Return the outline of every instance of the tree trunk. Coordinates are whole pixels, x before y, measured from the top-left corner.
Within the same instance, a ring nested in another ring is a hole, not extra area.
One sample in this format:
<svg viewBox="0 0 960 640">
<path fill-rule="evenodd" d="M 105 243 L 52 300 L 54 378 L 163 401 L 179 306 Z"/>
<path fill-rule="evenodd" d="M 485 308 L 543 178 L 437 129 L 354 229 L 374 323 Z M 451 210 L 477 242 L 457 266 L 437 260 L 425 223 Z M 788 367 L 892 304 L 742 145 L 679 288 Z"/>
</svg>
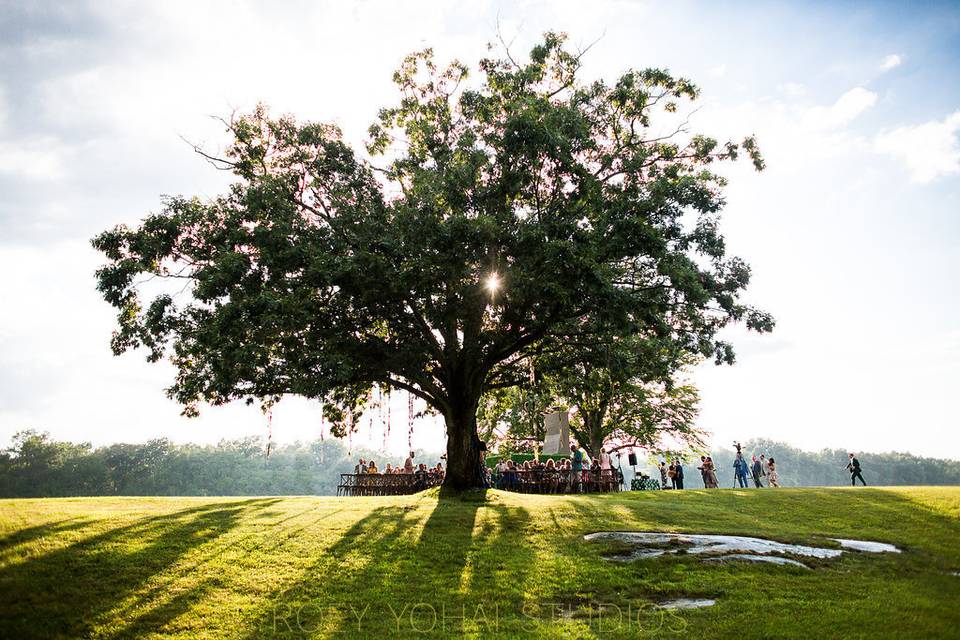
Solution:
<svg viewBox="0 0 960 640">
<path fill-rule="evenodd" d="M 443 486 L 457 491 L 481 488 L 485 487 L 485 471 L 481 456 L 481 443 L 477 431 L 476 411 L 477 402 L 465 402 L 458 405 L 445 416 L 447 439 L 447 468 Z"/>
<path fill-rule="evenodd" d="M 603 447 L 604 441 L 605 439 L 602 433 L 598 431 L 594 431 L 591 435 L 590 451 L 589 452 L 592 458 L 598 458 Z"/>
<path fill-rule="evenodd" d="M 603 428 L 604 413 L 600 411 L 587 411 L 583 418 L 585 430 L 584 431 L 587 436 L 587 442 L 581 444 L 587 449 L 589 455 L 593 458 L 598 457 L 605 441 L 606 437 Z"/>
</svg>

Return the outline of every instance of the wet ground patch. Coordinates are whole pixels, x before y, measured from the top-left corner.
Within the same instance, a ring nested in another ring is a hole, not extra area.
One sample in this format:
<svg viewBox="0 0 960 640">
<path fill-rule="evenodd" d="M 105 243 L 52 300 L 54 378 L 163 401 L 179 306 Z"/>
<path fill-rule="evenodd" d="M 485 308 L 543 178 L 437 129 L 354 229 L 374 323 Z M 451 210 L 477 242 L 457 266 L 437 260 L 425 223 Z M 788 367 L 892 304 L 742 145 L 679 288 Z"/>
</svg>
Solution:
<svg viewBox="0 0 960 640">
<path fill-rule="evenodd" d="M 701 556 L 707 562 L 724 562 L 741 561 L 811 568 L 801 560 L 824 560 L 836 558 L 847 552 L 880 553 L 900 553 L 900 549 L 886 543 L 846 539 L 828 539 L 839 544 L 840 548 L 823 547 L 785 543 L 769 539 L 746 536 L 652 532 L 594 532 L 583 537 L 588 542 L 600 542 L 605 545 L 604 556 L 611 560 L 624 561 L 662 557 L 667 555 L 682 554 Z"/>
</svg>

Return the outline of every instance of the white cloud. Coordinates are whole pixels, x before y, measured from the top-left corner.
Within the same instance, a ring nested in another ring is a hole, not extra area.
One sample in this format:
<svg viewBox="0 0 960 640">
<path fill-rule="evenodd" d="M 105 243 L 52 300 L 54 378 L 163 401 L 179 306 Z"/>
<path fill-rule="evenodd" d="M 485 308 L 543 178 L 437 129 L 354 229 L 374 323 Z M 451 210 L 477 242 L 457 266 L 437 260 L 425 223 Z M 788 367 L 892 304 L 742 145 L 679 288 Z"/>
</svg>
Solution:
<svg viewBox="0 0 960 640">
<path fill-rule="evenodd" d="M 861 87 L 856 87 L 844 93 L 833 105 L 826 107 L 815 107 L 810 109 L 805 116 L 805 124 L 812 129 L 835 129 L 850 123 L 857 117 L 876 103 L 877 94 Z"/>
<path fill-rule="evenodd" d="M 727 69 L 726 64 L 721 64 L 717 66 L 710 69 L 710 74 L 716 77 L 721 77 L 725 76 Z"/>
<path fill-rule="evenodd" d="M 37 179 L 54 179 L 63 175 L 63 166 L 62 162 L 64 150 L 59 142 L 51 138 L 43 138 L 38 140 L 26 141 L 19 141 L 11 143 L 0 140 L 0 175 L 7 174 L 22 178 Z"/>
<path fill-rule="evenodd" d="M 960 173 L 960 141 L 957 136 L 960 131 L 960 109 L 940 121 L 931 121 L 917 125 L 909 125 L 882 132 L 875 137 L 874 145 L 877 151 L 894 156 L 904 162 L 911 173 L 911 177 L 914 182 L 925 183 L 942 176 Z"/>
<path fill-rule="evenodd" d="M 876 102 L 878 95 L 857 86 L 831 102 L 817 102 L 792 96 L 768 96 L 758 99 L 722 105 L 713 102 L 697 114 L 695 122 L 698 129 L 719 137 L 737 138 L 747 133 L 755 134 L 768 164 L 767 176 L 772 174 L 795 175 L 799 172 L 822 170 L 827 160 L 848 163 L 854 155 L 864 154 L 876 160 L 872 150 L 872 139 L 855 130 L 849 125 Z M 785 93 L 807 91 L 802 85 L 777 85 L 778 92 Z M 749 170 L 745 165 L 738 168 L 749 174 Z"/>
<path fill-rule="evenodd" d="M 880 70 L 883 72 L 891 70 L 901 65 L 902 63 L 902 57 L 897 54 L 890 54 L 885 57 L 881 63 Z"/>
<path fill-rule="evenodd" d="M 777 89 L 781 92 L 790 97 L 797 97 L 806 93 L 806 88 L 802 83 L 789 82 L 777 86 Z"/>
</svg>

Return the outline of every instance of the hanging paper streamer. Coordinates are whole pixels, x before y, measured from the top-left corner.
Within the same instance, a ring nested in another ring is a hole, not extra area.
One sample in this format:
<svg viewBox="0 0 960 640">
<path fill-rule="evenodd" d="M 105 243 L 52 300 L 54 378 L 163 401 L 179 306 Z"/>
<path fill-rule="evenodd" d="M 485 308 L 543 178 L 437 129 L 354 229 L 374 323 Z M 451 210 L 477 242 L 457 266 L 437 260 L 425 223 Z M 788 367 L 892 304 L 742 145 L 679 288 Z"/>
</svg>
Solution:
<svg viewBox="0 0 960 640">
<path fill-rule="evenodd" d="M 413 450 L 412 441 L 414 417 L 414 398 L 413 394 L 408 392 L 408 450 Z"/>
<path fill-rule="evenodd" d="M 359 427 L 357 417 L 354 408 L 348 408 L 346 411 L 345 418 L 348 435 L 348 440 L 349 444 L 348 451 L 348 456 L 352 457 L 353 453 L 352 447 L 353 445 L 353 433 L 358 430 Z"/>
<path fill-rule="evenodd" d="M 272 448 L 272 408 L 268 410 L 268 417 L 267 415 L 268 423 L 267 442 L 266 453 L 266 457 L 269 458 Z"/>
<path fill-rule="evenodd" d="M 323 410 L 323 406 L 321 403 L 320 422 L 320 465 L 324 464 L 325 460 L 325 440 L 324 436 L 325 426 Z"/>
<path fill-rule="evenodd" d="M 386 431 L 388 437 L 391 429 L 391 391 L 389 386 L 386 391 Z"/>
<path fill-rule="evenodd" d="M 388 441 L 388 418 L 385 422 L 384 415 L 384 393 L 382 388 L 378 387 L 378 411 L 379 421 L 382 429 L 383 435 L 382 452 L 386 453 Z M 387 411 L 387 415 L 389 415 L 389 404 L 386 409 Z"/>
</svg>

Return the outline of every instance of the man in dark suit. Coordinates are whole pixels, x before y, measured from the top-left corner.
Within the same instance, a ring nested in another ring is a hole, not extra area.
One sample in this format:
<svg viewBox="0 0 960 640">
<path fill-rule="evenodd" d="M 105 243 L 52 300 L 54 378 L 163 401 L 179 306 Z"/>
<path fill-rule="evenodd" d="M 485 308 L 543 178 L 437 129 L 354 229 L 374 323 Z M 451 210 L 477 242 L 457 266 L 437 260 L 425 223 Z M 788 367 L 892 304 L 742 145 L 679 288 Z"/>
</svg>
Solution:
<svg viewBox="0 0 960 640">
<path fill-rule="evenodd" d="M 761 476 L 765 474 L 760 460 L 753 454 L 751 467 L 752 475 L 756 488 L 762 488 Z"/>
<path fill-rule="evenodd" d="M 855 486 L 857 478 L 859 478 L 864 487 L 866 483 L 862 476 L 860 463 L 853 453 L 849 453 L 849 462 L 846 469 L 851 472 L 851 485 Z"/>
<path fill-rule="evenodd" d="M 684 488 L 683 483 L 684 475 L 683 468 L 679 459 L 674 459 L 674 467 L 675 475 L 674 480 L 675 488 L 681 490 Z"/>
</svg>

